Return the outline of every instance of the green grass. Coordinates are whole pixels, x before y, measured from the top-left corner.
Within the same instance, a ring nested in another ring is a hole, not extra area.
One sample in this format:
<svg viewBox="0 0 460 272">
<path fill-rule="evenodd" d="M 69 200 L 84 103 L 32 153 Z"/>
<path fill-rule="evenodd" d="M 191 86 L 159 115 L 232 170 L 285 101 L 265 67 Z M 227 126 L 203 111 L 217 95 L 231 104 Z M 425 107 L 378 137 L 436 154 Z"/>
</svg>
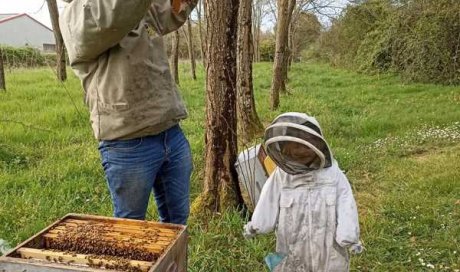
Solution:
<svg viewBox="0 0 460 272">
<path fill-rule="evenodd" d="M 361 255 L 352 259 L 352 270 L 360 271 L 429 271 L 428 264 L 434 265 L 436 271 L 454 271 L 460 267 L 460 88 L 419 84 L 404 84 L 395 76 L 366 76 L 317 64 L 295 64 L 290 74 L 289 95 L 282 96 L 279 111 L 268 111 L 271 76 L 271 64 L 255 64 L 254 79 L 257 109 L 264 124 L 268 124 L 278 114 L 287 111 L 301 111 L 317 116 L 339 162 L 351 181 L 359 206 L 362 238 L 366 251 Z M 7 73 L 7 92 L 0 93 L 0 237 L 14 246 L 60 217 L 71 212 L 111 215 L 111 203 L 101 167 L 96 142 L 92 135 L 78 80 L 73 76 L 63 85 L 56 82 L 51 69 L 15 70 Z M 192 214 L 190 221 L 189 271 L 265 271 L 263 257 L 274 249 L 274 235 L 266 235 L 246 242 L 241 235 L 243 224 L 247 221 L 236 212 L 230 210 L 205 221 Z M 192 198 L 200 193 L 203 173 L 204 129 L 204 74 L 200 69 L 197 82 L 190 80 L 188 66 L 181 65 L 182 92 L 191 116 L 182 124 L 192 147 L 195 169 L 193 176 Z M 155 206 L 150 206 L 148 219 L 156 219 Z"/>
</svg>

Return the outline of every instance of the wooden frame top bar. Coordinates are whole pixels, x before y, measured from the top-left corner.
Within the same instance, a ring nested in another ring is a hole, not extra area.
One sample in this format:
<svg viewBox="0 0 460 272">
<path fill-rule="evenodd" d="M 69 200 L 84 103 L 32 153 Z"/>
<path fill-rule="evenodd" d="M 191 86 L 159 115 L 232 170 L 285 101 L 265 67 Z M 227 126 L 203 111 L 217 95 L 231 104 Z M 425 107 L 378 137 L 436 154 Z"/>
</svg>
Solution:
<svg viewBox="0 0 460 272">
<path fill-rule="evenodd" d="M 109 238 L 105 241 L 113 241 L 113 237 L 118 238 L 122 241 L 128 241 L 131 236 L 133 241 L 140 242 L 145 238 L 145 244 L 140 248 L 145 248 L 146 252 L 158 253 L 158 259 L 154 262 L 124 259 L 123 263 L 127 263 L 134 268 L 140 268 L 139 271 L 152 272 L 160 271 L 174 260 L 178 260 L 182 263 L 180 271 L 186 271 L 187 227 L 181 225 L 107 217 L 101 216 L 77 214 L 70 213 L 63 217 L 11 250 L 5 255 L 0 257 L 0 271 L 21 271 L 25 268 L 32 272 L 63 271 L 89 271 L 96 272 L 119 271 L 110 269 L 115 262 L 108 259 L 104 259 L 104 255 L 88 255 L 54 250 L 45 246 L 45 241 L 57 238 L 59 234 L 67 229 L 71 230 L 83 226 L 101 226 L 103 230 L 109 225 L 109 230 L 105 235 L 101 235 L 101 240 Z M 110 268 L 90 267 L 94 260 L 99 264 Z M 156 240 L 148 240 L 149 232 L 158 235 Z M 174 254 L 184 255 L 186 256 L 168 256 Z"/>
</svg>

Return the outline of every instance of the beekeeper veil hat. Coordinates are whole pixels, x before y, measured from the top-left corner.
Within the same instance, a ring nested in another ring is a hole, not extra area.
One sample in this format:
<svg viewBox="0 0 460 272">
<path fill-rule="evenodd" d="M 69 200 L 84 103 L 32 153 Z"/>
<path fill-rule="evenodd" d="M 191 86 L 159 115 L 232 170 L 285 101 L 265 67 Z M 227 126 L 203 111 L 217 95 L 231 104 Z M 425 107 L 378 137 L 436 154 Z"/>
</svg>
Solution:
<svg viewBox="0 0 460 272">
<path fill-rule="evenodd" d="M 281 169 L 290 174 L 296 175 L 305 173 L 310 171 L 332 166 L 332 155 L 327 143 L 324 138 L 319 124 L 315 118 L 303 113 L 290 112 L 278 116 L 266 130 L 264 139 L 267 152 L 271 158 Z"/>
</svg>

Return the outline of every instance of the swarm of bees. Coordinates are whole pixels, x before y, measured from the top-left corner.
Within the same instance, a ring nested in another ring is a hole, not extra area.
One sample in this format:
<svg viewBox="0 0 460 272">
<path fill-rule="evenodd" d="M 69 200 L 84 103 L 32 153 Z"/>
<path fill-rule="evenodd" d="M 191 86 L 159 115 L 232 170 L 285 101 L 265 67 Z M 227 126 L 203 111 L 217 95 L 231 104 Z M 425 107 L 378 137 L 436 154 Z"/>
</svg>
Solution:
<svg viewBox="0 0 460 272">
<path fill-rule="evenodd" d="M 91 222 L 84 224 L 78 224 L 73 226 L 65 225 L 65 229 L 60 225 L 51 230 L 54 236 L 45 236 L 46 242 L 46 249 L 50 250 L 63 252 L 75 258 L 79 254 L 87 255 L 86 258 L 88 266 L 96 268 L 104 268 L 114 270 L 136 272 L 143 271 L 139 268 L 130 264 L 130 260 L 149 262 L 155 262 L 161 255 L 160 251 L 153 252 L 148 248 L 159 240 L 159 232 L 151 229 L 143 229 L 134 235 L 130 233 L 130 238 L 126 238 L 121 231 L 114 230 L 112 225 L 108 224 L 92 223 Z M 62 260 L 49 258 L 50 262 L 63 263 Z M 99 261 L 100 259 L 109 261 L 103 263 Z"/>
<path fill-rule="evenodd" d="M 158 258 L 157 254 L 150 253 L 145 250 L 141 242 L 138 240 L 127 241 L 123 240 L 119 240 L 106 235 L 110 231 L 109 227 L 102 228 L 96 225 L 87 224 L 89 225 L 81 225 L 73 228 L 69 228 L 64 232 L 59 233 L 56 239 L 50 239 L 48 243 L 50 248 L 63 251 L 74 252 L 82 254 L 88 254 L 114 256 L 121 257 L 133 260 L 148 261 L 154 261 Z"/>
</svg>

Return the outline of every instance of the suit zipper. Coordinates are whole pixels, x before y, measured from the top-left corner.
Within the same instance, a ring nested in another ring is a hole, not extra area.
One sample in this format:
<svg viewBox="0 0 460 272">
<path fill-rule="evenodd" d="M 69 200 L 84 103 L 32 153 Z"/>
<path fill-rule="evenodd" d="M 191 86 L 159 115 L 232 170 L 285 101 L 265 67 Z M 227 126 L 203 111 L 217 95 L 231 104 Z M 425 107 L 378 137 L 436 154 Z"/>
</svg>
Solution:
<svg viewBox="0 0 460 272">
<path fill-rule="evenodd" d="M 308 271 L 313 271 L 313 267 L 312 266 L 313 262 L 312 251 L 313 253 L 312 246 L 312 216 L 311 197 L 311 191 L 309 187 L 308 192 L 308 211 L 309 229 L 309 235 L 308 239 L 309 243 L 309 258 Z"/>
</svg>

